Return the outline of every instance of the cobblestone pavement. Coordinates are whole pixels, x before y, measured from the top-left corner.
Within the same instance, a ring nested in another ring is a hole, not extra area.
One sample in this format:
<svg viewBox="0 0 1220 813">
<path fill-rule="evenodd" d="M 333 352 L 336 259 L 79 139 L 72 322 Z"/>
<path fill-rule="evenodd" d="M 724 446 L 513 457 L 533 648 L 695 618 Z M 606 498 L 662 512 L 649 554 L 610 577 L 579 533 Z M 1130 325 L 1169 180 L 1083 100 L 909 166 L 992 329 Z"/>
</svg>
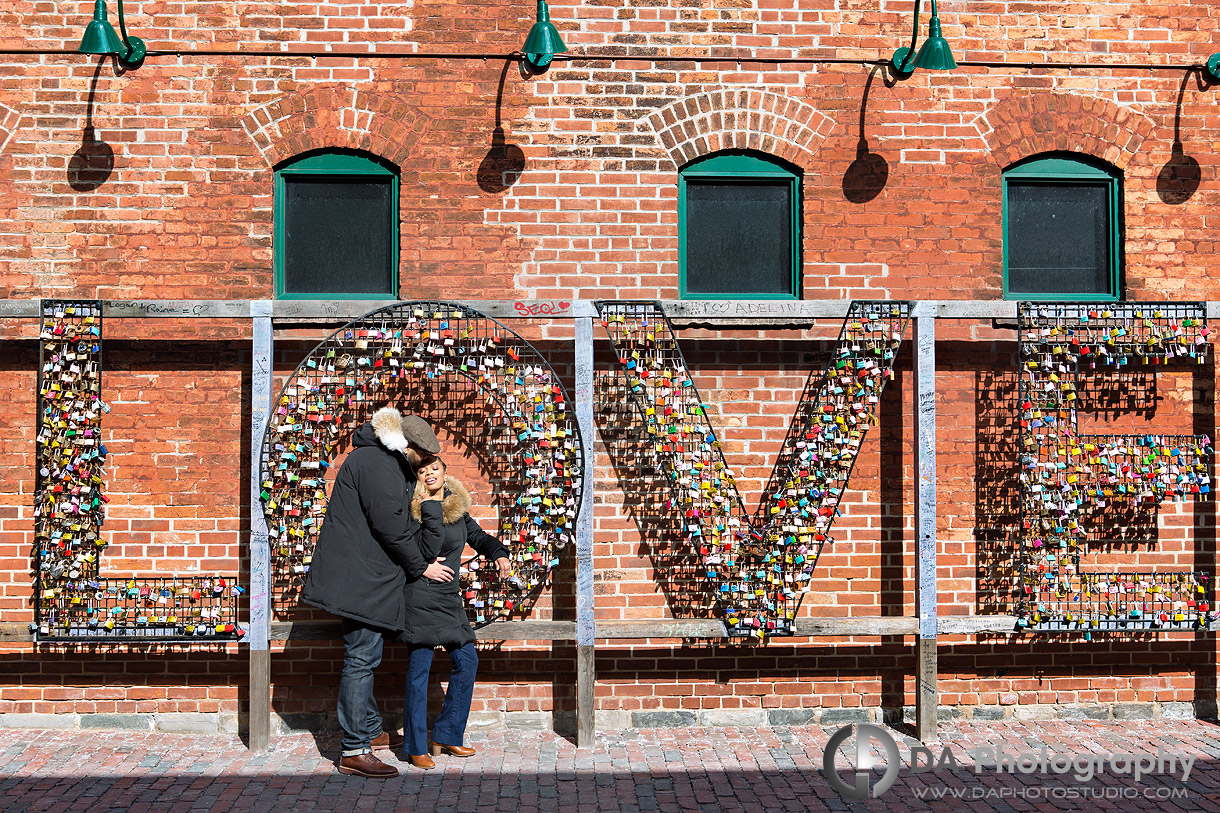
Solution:
<svg viewBox="0 0 1220 813">
<path fill-rule="evenodd" d="M 910 767 L 915 741 L 883 728 L 897 743 L 900 764 L 892 786 L 862 803 L 843 798 L 822 773 L 824 747 L 837 728 L 805 727 L 754 729 L 661 729 L 598 733 L 596 747 L 581 751 L 560 735 L 530 731 L 504 731 L 471 736 L 478 753 L 473 759 L 439 758 L 437 770 L 419 771 L 381 752 L 403 775 L 386 781 L 338 775 L 336 736 L 296 734 L 276 738 L 269 753 L 253 755 L 236 737 L 173 735 L 159 733 L 0 729 L 0 811 L 297 811 L 554 811 L 800 811 L 811 810 L 962 811 L 1050 811 L 1097 810 L 1220 811 L 1220 724 L 1196 720 L 1144 720 L 1121 722 L 1084 721 L 955 723 L 942 725 L 940 741 L 914 753 L 916 765 L 932 768 L 918 773 Z M 840 748 L 834 773 L 848 785 L 853 784 L 858 729 Z M 884 762 L 863 777 L 874 792 L 890 770 Z M 884 739 L 866 739 L 880 755 Z"/>
</svg>

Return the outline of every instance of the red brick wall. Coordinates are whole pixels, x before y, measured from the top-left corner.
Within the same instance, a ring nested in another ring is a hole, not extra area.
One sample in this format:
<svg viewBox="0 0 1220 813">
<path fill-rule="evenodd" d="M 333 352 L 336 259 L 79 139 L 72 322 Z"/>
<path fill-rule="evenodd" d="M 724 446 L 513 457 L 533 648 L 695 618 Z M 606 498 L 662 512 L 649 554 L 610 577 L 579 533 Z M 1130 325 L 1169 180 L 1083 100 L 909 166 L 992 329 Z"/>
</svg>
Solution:
<svg viewBox="0 0 1220 813">
<path fill-rule="evenodd" d="M 677 169 L 682 163 L 726 146 L 766 150 L 803 170 L 804 297 L 999 298 L 1001 294 L 1000 170 L 1042 150 L 1072 150 L 1107 160 L 1123 171 L 1126 297 L 1218 299 L 1220 91 L 1183 72 L 1147 66 L 1201 64 L 1220 42 L 1218 2 L 1083 4 L 939 4 L 945 33 L 959 61 L 1076 64 L 1074 69 L 969 66 L 892 83 L 868 64 L 909 41 L 910 3 L 814 1 L 800 6 L 552 3 L 552 16 L 572 51 L 607 58 L 555 62 L 548 73 L 527 79 L 497 55 L 519 48 L 534 14 L 530 3 L 239 4 L 128 2 L 128 28 L 154 50 L 227 52 L 157 56 L 123 74 L 73 51 L 94 4 L 15 1 L 0 9 L 0 47 L 30 52 L 0 56 L 0 294 L 7 298 L 271 298 L 272 182 L 274 164 L 313 147 L 360 147 L 400 165 L 402 298 L 677 298 Z M 239 322 L 110 320 L 102 386 L 115 411 L 106 417 L 109 567 L 131 573 L 159 571 L 246 573 L 249 328 Z M 606 712 L 898 707 L 912 702 L 913 650 L 896 640 L 782 640 L 763 649 L 673 641 L 609 643 L 598 649 L 598 709 Z M 939 324 L 940 605 L 943 615 L 1005 610 L 1004 524 L 1013 520 L 1014 331 L 987 323 Z M 942 703 L 951 707 L 1215 701 L 1216 656 L 1212 638 L 1173 635 L 1106 642 L 1013 641 L 1008 635 L 949 638 L 941 645 Z M 812 616 L 906 614 L 913 609 L 913 428 L 908 355 L 864 450 L 804 611 Z M 87 655 L 8 644 L 0 712 L 237 711 L 245 673 L 240 649 Z M 705 598 L 656 504 L 641 496 L 609 360 L 602 358 L 596 552 L 599 619 L 694 615 Z M 827 350 L 823 334 L 684 331 L 681 338 L 748 504 L 756 504 L 806 377 Z M 4 319 L 0 377 L 11 404 L 0 418 L 0 622 L 29 620 L 36 350 L 32 325 Z M 488 645 L 476 711 L 572 711 L 572 647 L 558 643 Z M 333 706 L 338 647 L 291 642 L 273 656 L 274 710 L 285 715 L 327 713 Z M 1171 371 L 1159 377 L 1155 407 L 1097 414 L 1108 425 L 1174 430 L 1183 419 L 1214 435 L 1212 366 L 1201 377 Z M 1210 505 L 1165 505 L 1157 519 L 1159 551 L 1134 551 L 1144 560 L 1214 568 L 1214 516 Z M 571 562 L 566 560 L 538 614 L 573 618 Z M 1176 135 L 1183 154 L 1199 164 L 1199 185 L 1165 184 Z M 306 347 L 290 337 L 276 370 L 285 376 Z M 757 58 L 860 59 L 860 64 L 760 63 Z M 388 701 L 397 697 L 394 659 L 381 686 Z M 469 464 L 476 495 L 489 486 Z M 492 149 L 497 125 L 510 148 Z"/>
</svg>

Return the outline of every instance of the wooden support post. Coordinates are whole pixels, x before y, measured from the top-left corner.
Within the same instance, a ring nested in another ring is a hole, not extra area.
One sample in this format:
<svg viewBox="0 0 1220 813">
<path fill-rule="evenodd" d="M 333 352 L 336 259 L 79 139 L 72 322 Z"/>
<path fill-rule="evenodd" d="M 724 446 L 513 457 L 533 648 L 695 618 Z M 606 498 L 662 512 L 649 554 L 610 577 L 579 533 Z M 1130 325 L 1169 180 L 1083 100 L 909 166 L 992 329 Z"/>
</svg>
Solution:
<svg viewBox="0 0 1220 813">
<path fill-rule="evenodd" d="M 918 631 L 916 645 L 916 737 L 924 742 L 936 739 L 938 701 L 937 678 L 937 608 L 938 586 L 937 582 L 936 465 L 935 303 L 918 303 L 914 310 L 916 435 L 917 468 L 916 521 L 917 545 L 916 555 Z"/>
<path fill-rule="evenodd" d="M 270 744 L 271 709 L 270 662 L 269 640 L 270 632 L 270 555 L 266 521 L 260 496 L 261 488 L 260 476 L 262 443 L 272 401 L 272 361 L 273 355 L 272 302 L 264 300 L 250 302 L 250 312 L 253 324 L 251 392 L 250 521 L 250 544 L 249 627 L 246 637 L 250 655 L 249 678 L 248 743 L 251 751 L 258 753 L 267 751 Z"/>
<path fill-rule="evenodd" d="M 593 553 L 594 517 L 594 452 L 596 431 L 594 423 L 593 338 L 593 318 L 581 317 L 575 319 L 575 409 L 583 446 L 583 468 L 581 501 L 576 522 L 576 618 L 577 658 L 576 662 L 577 748 L 591 748 L 594 744 L 595 692 Z"/>
</svg>

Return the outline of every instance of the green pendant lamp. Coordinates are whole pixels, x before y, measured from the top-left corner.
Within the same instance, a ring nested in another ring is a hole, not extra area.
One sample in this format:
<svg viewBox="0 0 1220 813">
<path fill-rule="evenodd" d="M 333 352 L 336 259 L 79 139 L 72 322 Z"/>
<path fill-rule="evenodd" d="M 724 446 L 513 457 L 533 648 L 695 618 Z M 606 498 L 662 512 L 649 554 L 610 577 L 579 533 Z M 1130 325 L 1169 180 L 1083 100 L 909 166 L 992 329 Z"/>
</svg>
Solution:
<svg viewBox="0 0 1220 813">
<path fill-rule="evenodd" d="M 914 49 L 917 41 L 919 13 L 922 0 L 915 0 L 913 29 L 911 46 L 899 48 L 892 56 L 890 66 L 893 74 L 899 78 L 908 78 L 916 68 L 931 70 L 954 70 L 957 66 L 948 43 L 942 35 L 942 30 L 936 7 L 936 1 L 932 0 L 932 15 L 929 27 L 929 35 L 917 53 Z"/>
<path fill-rule="evenodd" d="M 522 49 L 525 60 L 534 71 L 543 71 L 550 65 L 556 53 L 564 53 L 568 50 L 555 26 L 550 21 L 549 9 L 546 0 L 537 0 L 537 20 L 530 30 Z"/>
<path fill-rule="evenodd" d="M 122 36 L 118 34 L 108 20 L 105 0 L 95 0 L 93 20 L 89 23 L 78 47 L 79 53 L 105 55 L 114 54 L 125 67 L 130 68 L 139 67 L 146 55 L 146 45 L 139 37 L 128 37 L 125 28 L 123 0 L 118 0 L 119 23 Z"/>
<path fill-rule="evenodd" d="M 93 19 L 87 27 L 78 49 L 79 53 L 90 54 L 116 54 L 124 52 L 126 49 L 121 39 L 108 20 L 106 6 L 104 0 L 95 0 L 95 6 Z"/>
</svg>

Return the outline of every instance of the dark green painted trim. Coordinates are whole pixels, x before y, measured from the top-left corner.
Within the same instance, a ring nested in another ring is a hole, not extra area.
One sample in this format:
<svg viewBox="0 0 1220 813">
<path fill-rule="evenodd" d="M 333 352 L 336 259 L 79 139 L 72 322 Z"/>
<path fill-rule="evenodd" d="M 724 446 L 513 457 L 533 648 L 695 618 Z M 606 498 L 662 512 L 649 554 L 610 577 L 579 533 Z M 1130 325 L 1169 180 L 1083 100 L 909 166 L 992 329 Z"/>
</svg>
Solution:
<svg viewBox="0 0 1220 813">
<path fill-rule="evenodd" d="M 721 152 L 699 159 L 686 165 L 680 172 L 686 176 L 720 177 L 736 175 L 774 177 L 795 177 L 798 173 L 785 167 L 778 162 L 755 154 L 736 152 Z"/>
<path fill-rule="evenodd" d="M 1071 297 L 1074 301 L 1091 302 L 1117 301 L 1121 299 L 1123 259 L 1122 210 L 1122 177 L 1118 169 L 1090 156 L 1065 153 L 1049 153 L 1025 159 L 1005 169 L 1002 178 L 1003 296 L 1004 300 L 1063 301 L 1066 294 L 1061 292 L 1035 293 L 1009 291 L 1009 252 L 1008 187 L 1010 181 L 1033 182 L 1048 184 L 1098 185 L 1107 187 L 1107 212 L 1110 228 L 1110 294 L 1076 295 Z"/>
<path fill-rule="evenodd" d="M 372 156 L 350 151 L 335 150 L 310 153 L 296 158 L 276 169 L 274 184 L 273 258 L 275 298 L 287 300 L 349 299 L 354 300 L 386 297 L 398 299 L 399 215 L 399 184 L 397 171 Z M 289 293 L 284 291 L 284 215 L 282 207 L 284 198 L 284 177 L 295 176 L 355 176 L 378 182 L 390 181 L 391 187 L 391 252 L 392 262 L 390 290 L 349 293 Z"/>
<path fill-rule="evenodd" d="M 722 152 L 694 161 L 679 170 L 678 195 L 680 280 L 679 292 L 681 299 L 738 299 L 745 297 L 756 299 L 791 300 L 799 299 L 802 264 L 801 254 L 802 240 L 801 229 L 802 219 L 801 176 L 797 170 L 788 168 L 775 160 L 760 154 L 737 152 Z M 688 293 L 687 285 L 686 182 L 688 178 L 717 179 L 747 183 L 754 179 L 783 180 L 788 182 L 791 202 L 790 213 L 790 251 L 791 261 L 790 294 L 742 293 L 721 294 L 711 293 Z"/>
</svg>

